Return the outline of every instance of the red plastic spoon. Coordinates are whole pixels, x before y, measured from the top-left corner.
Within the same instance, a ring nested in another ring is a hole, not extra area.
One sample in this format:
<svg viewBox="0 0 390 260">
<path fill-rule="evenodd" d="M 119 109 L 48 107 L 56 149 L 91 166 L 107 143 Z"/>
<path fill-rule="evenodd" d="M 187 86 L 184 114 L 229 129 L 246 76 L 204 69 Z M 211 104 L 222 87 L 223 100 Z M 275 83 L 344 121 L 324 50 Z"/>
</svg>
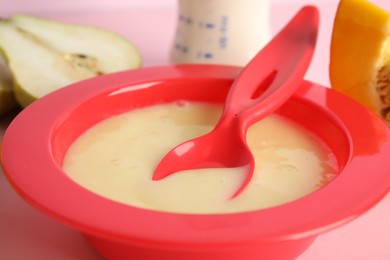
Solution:
<svg viewBox="0 0 390 260">
<path fill-rule="evenodd" d="M 233 196 L 234 197 L 241 193 L 249 183 L 253 175 L 254 167 L 254 158 L 246 142 L 246 133 L 249 126 L 265 117 L 273 112 L 292 96 L 299 86 L 310 63 L 313 54 L 317 36 L 318 20 L 318 12 L 316 8 L 311 6 L 305 6 L 296 15 L 276 37 L 255 56 L 252 60 L 242 71 L 239 76 L 234 82 L 228 94 L 222 115 L 215 128 L 209 134 L 190 140 L 179 145 L 166 154 L 156 169 L 152 178 L 154 180 L 159 180 L 173 173 L 184 170 L 204 168 L 238 167 L 247 166 L 248 173 L 243 183 Z"/>
</svg>

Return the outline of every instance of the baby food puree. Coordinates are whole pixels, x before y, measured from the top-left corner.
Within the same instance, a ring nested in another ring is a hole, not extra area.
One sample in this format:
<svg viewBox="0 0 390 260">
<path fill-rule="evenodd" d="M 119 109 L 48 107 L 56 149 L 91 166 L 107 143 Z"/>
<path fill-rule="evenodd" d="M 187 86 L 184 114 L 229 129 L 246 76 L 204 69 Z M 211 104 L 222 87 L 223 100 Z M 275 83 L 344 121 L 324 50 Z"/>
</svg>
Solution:
<svg viewBox="0 0 390 260">
<path fill-rule="evenodd" d="M 186 213 L 216 213 L 239 212 L 265 208 L 288 202 L 306 195 L 318 189 L 330 181 L 337 172 L 336 161 L 329 149 L 301 127 L 275 114 L 256 123 L 248 130 L 247 141 L 255 157 L 255 172 L 252 180 L 243 193 L 232 199 L 231 198 L 244 179 L 246 173 L 245 168 L 229 168 L 193 170 L 176 173 L 158 181 L 152 181 L 152 175 L 159 162 L 168 151 L 181 142 L 209 132 L 218 120 L 223 108 L 218 104 L 178 102 L 177 103 L 157 105 L 135 110 L 109 118 L 95 125 L 84 133 L 71 145 L 64 158 L 63 169 L 71 178 L 87 189 L 113 200 L 139 207 L 164 211 Z"/>
</svg>

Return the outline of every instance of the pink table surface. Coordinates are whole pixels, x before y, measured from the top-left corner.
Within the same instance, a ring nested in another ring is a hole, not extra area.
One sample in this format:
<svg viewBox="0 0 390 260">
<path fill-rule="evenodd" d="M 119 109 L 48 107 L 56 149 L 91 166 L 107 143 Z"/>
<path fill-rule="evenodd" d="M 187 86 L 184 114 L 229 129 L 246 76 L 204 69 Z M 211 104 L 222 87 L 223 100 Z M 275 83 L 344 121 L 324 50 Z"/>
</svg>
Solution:
<svg viewBox="0 0 390 260">
<path fill-rule="evenodd" d="M 93 259 L 102 259 L 91 248 L 79 233 L 47 217 L 30 206 L 17 195 L 1 172 L 0 177 L 0 259 L 8 260 L 29 259 L 78 259 L 82 260 Z M 31 13 L 64 21 L 97 25 L 113 30 L 132 40 L 142 53 L 143 59 L 143 66 L 163 65 L 168 63 L 168 53 L 175 27 L 175 20 L 176 16 L 174 8 L 160 6 L 153 8 L 139 8 L 131 7 L 110 11 L 96 10 L 92 12 L 80 11 L 57 11 L 53 10 L 41 12 L 34 9 Z M 298 260 L 327 260 L 331 259 L 378 260 L 390 260 L 390 195 L 387 195 L 384 199 L 367 213 L 355 220 L 339 228 L 321 235 L 307 251 Z M 299 8 L 303 2 L 318 5 L 321 13 L 321 22 L 319 39 L 312 64 L 306 76 L 307 79 L 329 86 L 328 71 L 330 38 L 337 1 L 285 1 L 273 3 L 271 10 L 271 24 L 272 32 L 276 32 Z M 10 1 L 11 8 L 5 8 L 1 16 L 6 16 L 15 12 L 18 1 Z M 2 133 L 13 116 L 1 120 L 0 129 Z M 374 1 L 390 11 L 390 4 L 388 0 Z"/>
</svg>

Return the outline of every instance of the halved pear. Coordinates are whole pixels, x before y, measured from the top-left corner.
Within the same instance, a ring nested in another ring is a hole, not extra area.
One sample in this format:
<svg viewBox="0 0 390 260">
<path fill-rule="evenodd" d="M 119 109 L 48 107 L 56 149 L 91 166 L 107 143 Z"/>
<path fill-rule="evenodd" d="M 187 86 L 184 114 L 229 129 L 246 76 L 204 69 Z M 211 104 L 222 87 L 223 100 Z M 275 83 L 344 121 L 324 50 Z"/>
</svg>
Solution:
<svg viewBox="0 0 390 260">
<path fill-rule="evenodd" d="M 9 72 L 0 56 L 0 116 L 11 110 L 16 107 L 17 103 L 14 96 L 12 84 L 12 78 L 9 73 Z"/>
<path fill-rule="evenodd" d="M 35 100 L 55 90 L 81 80 L 100 75 L 114 72 L 137 68 L 141 66 L 140 52 L 126 39 L 119 35 L 106 29 L 90 26 L 70 24 L 26 15 L 16 15 L 4 20 L 0 20 L 0 48 L 13 75 L 15 96 L 18 102 L 24 107 L 28 105 Z"/>
</svg>

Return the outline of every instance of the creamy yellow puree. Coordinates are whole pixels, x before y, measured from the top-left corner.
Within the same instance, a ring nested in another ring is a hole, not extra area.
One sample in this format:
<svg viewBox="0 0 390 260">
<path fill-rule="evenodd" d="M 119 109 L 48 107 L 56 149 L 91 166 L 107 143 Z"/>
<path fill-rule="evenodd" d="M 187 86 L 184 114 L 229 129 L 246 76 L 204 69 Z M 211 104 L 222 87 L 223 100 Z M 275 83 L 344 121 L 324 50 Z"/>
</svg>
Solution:
<svg viewBox="0 0 390 260">
<path fill-rule="evenodd" d="M 179 172 L 157 182 L 150 179 L 160 159 L 172 148 L 179 143 L 208 132 L 217 121 L 221 112 L 221 106 L 203 103 L 178 103 L 152 106 L 131 111 L 105 120 L 90 128 L 73 143 L 66 154 L 63 165 L 64 171 L 75 181 L 89 190 L 116 201 L 139 207 L 164 211 L 188 213 L 218 213 L 247 211 L 265 208 L 285 203 L 309 194 L 329 182 L 336 175 L 336 163 L 331 153 L 314 137 L 295 124 L 277 115 L 270 116 L 253 125 L 248 132 L 247 140 L 256 159 L 256 167 L 254 176 L 246 190 L 234 199 L 230 199 L 245 178 L 245 171 L 241 168 L 205 169 Z"/>
</svg>

